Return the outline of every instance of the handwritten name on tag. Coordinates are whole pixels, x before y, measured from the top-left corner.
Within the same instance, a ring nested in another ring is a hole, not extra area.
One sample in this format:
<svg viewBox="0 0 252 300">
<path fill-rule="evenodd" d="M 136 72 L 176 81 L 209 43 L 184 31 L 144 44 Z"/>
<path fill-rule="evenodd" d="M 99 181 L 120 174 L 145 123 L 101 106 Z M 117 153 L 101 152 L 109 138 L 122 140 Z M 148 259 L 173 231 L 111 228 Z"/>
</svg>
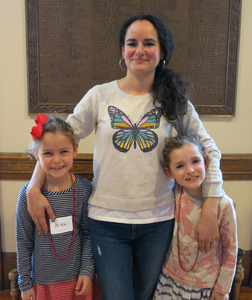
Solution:
<svg viewBox="0 0 252 300">
<path fill-rule="evenodd" d="M 50 228 L 51 234 L 55 234 L 64 233 L 70 231 L 74 230 L 73 229 L 72 216 L 69 216 L 65 217 L 58 218 L 54 221 L 53 222 L 50 218 Z"/>
</svg>

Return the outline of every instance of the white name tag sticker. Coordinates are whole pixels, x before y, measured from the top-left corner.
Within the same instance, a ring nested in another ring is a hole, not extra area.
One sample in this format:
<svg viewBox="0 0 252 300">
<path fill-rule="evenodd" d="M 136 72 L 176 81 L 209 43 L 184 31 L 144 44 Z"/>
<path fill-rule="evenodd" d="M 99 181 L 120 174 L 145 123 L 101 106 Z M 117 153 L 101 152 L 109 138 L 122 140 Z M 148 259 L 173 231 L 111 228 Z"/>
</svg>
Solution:
<svg viewBox="0 0 252 300">
<path fill-rule="evenodd" d="M 68 232 L 73 230 L 73 227 L 72 216 L 69 216 L 65 217 L 57 218 L 55 221 L 49 220 L 50 222 L 50 228 L 51 234 L 58 234 Z"/>
</svg>

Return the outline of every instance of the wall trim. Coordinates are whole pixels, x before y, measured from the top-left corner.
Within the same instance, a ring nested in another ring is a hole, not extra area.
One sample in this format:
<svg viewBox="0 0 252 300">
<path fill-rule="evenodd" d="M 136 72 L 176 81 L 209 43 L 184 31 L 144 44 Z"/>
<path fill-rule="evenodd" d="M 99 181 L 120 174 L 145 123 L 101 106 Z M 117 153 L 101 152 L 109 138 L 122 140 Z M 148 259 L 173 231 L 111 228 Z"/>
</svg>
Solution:
<svg viewBox="0 0 252 300">
<path fill-rule="evenodd" d="M 29 180 L 33 171 L 35 164 L 35 160 L 30 159 L 26 154 L 22 153 L 14 153 L 2 152 L 0 155 L 0 180 Z M 223 179 L 229 181 L 252 180 L 252 154 L 223 154 L 221 161 L 221 168 L 223 175 Z M 72 169 L 73 172 L 84 177 L 91 180 L 93 176 L 93 154 L 78 154 L 74 161 L 74 165 Z"/>
</svg>

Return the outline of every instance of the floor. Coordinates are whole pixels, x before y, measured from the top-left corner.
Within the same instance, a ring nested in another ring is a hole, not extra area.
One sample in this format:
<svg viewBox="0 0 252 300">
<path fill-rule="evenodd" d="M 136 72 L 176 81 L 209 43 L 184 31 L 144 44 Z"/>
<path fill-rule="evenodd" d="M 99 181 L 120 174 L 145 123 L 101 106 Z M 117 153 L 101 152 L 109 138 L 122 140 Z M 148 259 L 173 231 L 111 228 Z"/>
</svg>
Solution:
<svg viewBox="0 0 252 300">
<path fill-rule="evenodd" d="M 239 300 L 252 300 L 252 288 L 246 287 L 241 287 L 240 289 L 240 293 Z M 0 300 L 11 300 L 10 294 L 10 290 L 4 290 L 6 291 L 0 292 Z"/>
<path fill-rule="evenodd" d="M 252 300 L 252 288 L 246 287 L 241 287 L 240 289 L 239 300 Z M 1 295 L 0 298 L 1 300 Z"/>
</svg>

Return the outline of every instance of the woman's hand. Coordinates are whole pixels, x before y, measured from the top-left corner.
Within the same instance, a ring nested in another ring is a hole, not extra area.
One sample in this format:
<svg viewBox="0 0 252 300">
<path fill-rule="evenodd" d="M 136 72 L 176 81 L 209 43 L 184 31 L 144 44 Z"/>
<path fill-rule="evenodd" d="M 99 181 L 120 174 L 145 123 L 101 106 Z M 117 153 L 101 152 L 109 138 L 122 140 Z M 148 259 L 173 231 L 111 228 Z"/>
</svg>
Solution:
<svg viewBox="0 0 252 300">
<path fill-rule="evenodd" d="M 27 291 L 21 292 L 21 296 L 22 300 L 36 300 L 35 293 L 35 291 L 33 287 L 32 289 L 31 289 Z"/>
<path fill-rule="evenodd" d="M 42 168 L 39 161 L 37 161 L 34 171 L 26 192 L 27 196 L 27 205 L 28 211 L 32 219 L 35 224 L 40 235 L 43 227 L 44 232 L 48 234 L 48 231 L 45 216 L 45 209 L 48 214 L 50 219 L 54 220 L 56 219 L 52 209 L 49 203 L 46 198 L 42 195 L 41 191 L 41 187 L 43 186 L 45 179 L 45 172 Z"/>
<path fill-rule="evenodd" d="M 52 220 L 55 220 L 55 216 L 51 207 L 48 201 L 45 196 L 41 193 L 40 189 L 35 188 L 31 188 L 27 193 L 27 201 L 28 211 L 32 219 L 35 224 L 40 235 L 43 227 L 44 232 L 47 234 L 48 230 L 45 217 L 45 209 Z"/>
<path fill-rule="evenodd" d="M 82 275 L 81 274 L 78 278 L 77 284 L 76 285 L 75 294 L 76 296 L 83 295 L 87 295 L 90 290 L 92 286 L 92 281 L 89 277 Z"/>
<path fill-rule="evenodd" d="M 228 300 L 229 298 L 229 294 L 221 294 L 214 290 L 213 291 L 211 295 L 210 300 Z"/>
<path fill-rule="evenodd" d="M 220 198 L 203 198 L 202 213 L 201 217 L 195 227 L 194 232 L 195 238 L 198 242 L 199 248 L 199 250 L 203 252 L 203 251 L 208 252 L 212 245 L 219 237 L 219 230 L 217 220 L 218 213 L 218 209 Z"/>
</svg>

